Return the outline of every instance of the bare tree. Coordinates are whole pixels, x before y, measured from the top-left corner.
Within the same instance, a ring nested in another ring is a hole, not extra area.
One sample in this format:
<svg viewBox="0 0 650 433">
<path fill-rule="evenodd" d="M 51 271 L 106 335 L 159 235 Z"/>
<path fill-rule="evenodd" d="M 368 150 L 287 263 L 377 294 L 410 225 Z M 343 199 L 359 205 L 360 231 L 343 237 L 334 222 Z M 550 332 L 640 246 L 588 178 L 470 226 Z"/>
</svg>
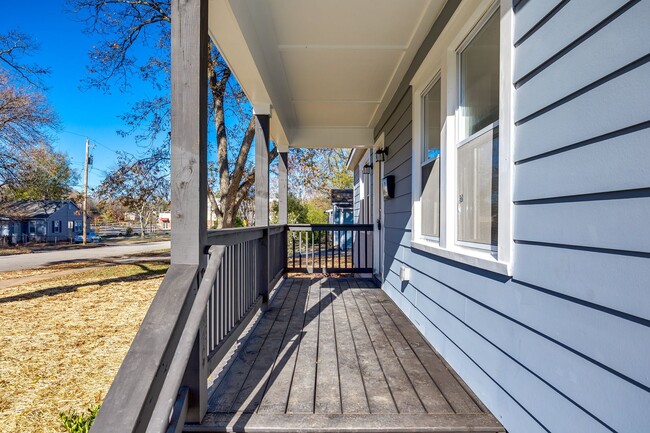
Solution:
<svg viewBox="0 0 650 433">
<path fill-rule="evenodd" d="M 20 161 L 19 168 L 13 172 L 14 176 L 6 180 L 5 184 L 0 187 L 0 200 L 42 200 L 46 199 L 53 200 L 60 200 L 68 198 L 79 177 L 77 171 L 72 168 L 68 155 L 57 151 L 46 145 L 38 145 L 30 149 L 30 158 L 24 158 Z"/>
<path fill-rule="evenodd" d="M 36 63 L 25 63 L 22 59 L 30 56 L 38 49 L 38 45 L 27 35 L 16 30 L 11 30 L 4 34 L 0 34 L 0 69 L 6 69 L 11 74 L 16 76 L 21 80 L 37 88 L 45 89 L 42 79 L 49 73 L 48 69 Z"/>
<path fill-rule="evenodd" d="M 162 204 L 168 201 L 169 189 L 169 184 L 161 180 L 158 165 L 155 160 L 135 159 L 123 153 L 119 158 L 117 167 L 106 177 L 97 189 L 96 194 L 103 201 L 117 203 L 136 213 L 140 226 L 140 235 L 144 238 L 145 227 L 149 225 L 156 212 Z"/>
<path fill-rule="evenodd" d="M 158 155 L 168 155 L 169 144 L 170 114 L 169 80 L 170 76 L 170 1 L 158 0 L 67 0 L 73 11 L 86 22 L 87 31 L 101 36 L 102 40 L 91 50 L 86 85 L 110 91 L 116 83 L 120 91 L 127 90 L 134 76 L 151 83 L 160 93 L 153 97 L 139 101 L 123 116 L 127 129 L 122 134 L 135 134 L 137 142 L 164 142 L 156 148 Z M 215 163 L 211 164 L 209 198 L 221 227 L 233 227 L 242 204 L 247 198 L 255 180 L 254 168 L 250 163 L 249 158 L 254 136 L 254 124 L 251 111 L 239 86 L 218 50 L 210 43 L 210 58 L 208 68 L 209 108 L 215 135 L 215 142 L 212 148 L 216 153 Z M 153 55 L 137 57 L 137 52 L 148 49 Z M 277 152 L 272 150 L 270 156 L 271 161 Z M 234 125 L 227 125 L 227 119 L 233 120 Z M 161 159 L 161 164 L 169 161 Z"/>
<path fill-rule="evenodd" d="M 347 151 L 343 149 L 317 149 L 305 148 L 303 149 L 292 149 L 289 153 L 289 176 L 292 180 L 290 187 L 290 193 L 301 200 L 309 200 L 317 198 L 329 198 L 329 191 L 333 188 L 351 188 L 353 184 L 352 173 L 346 169 Z"/>
<path fill-rule="evenodd" d="M 28 36 L 16 31 L 11 31 L 5 34 L 0 34 L 0 155 L 0 188 L 6 191 L 19 183 L 19 179 L 25 175 L 24 171 L 38 162 L 34 157 L 34 150 L 40 147 L 50 146 L 49 132 L 58 125 L 58 118 L 48 103 L 44 93 L 43 77 L 49 72 L 46 68 L 24 62 L 24 58 L 33 54 L 39 48 Z"/>
</svg>

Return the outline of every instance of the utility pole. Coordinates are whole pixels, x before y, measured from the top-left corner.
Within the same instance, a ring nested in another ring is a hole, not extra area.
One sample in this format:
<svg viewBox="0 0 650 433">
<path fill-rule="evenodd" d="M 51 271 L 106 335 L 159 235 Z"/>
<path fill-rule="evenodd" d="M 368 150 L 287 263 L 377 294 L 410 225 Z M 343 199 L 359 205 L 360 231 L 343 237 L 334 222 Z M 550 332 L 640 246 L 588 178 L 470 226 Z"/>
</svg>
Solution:
<svg viewBox="0 0 650 433">
<path fill-rule="evenodd" d="M 89 158 L 89 141 L 87 137 L 86 139 L 84 173 L 84 186 L 83 209 L 83 219 L 82 223 L 83 227 L 83 245 L 86 245 L 87 235 L 87 200 L 88 180 Z"/>
</svg>

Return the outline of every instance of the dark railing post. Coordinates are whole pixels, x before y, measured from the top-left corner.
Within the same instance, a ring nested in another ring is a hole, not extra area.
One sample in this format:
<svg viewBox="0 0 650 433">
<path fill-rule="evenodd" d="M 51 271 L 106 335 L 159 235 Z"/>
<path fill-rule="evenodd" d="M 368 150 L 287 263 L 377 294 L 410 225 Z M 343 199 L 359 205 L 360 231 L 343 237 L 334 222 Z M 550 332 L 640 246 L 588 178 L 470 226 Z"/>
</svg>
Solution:
<svg viewBox="0 0 650 433">
<path fill-rule="evenodd" d="M 283 231 L 281 236 L 282 242 L 281 240 L 282 268 L 282 273 L 285 274 L 287 270 L 288 266 L 288 242 L 289 230 L 287 226 L 288 225 L 284 225 Z"/>
<path fill-rule="evenodd" d="M 257 264 L 258 292 L 262 297 L 263 309 L 267 308 L 269 297 L 269 283 L 271 278 L 269 275 L 269 230 L 264 228 L 264 233 L 261 239 L 259 239 L 258 245 Z"/>
</svg>

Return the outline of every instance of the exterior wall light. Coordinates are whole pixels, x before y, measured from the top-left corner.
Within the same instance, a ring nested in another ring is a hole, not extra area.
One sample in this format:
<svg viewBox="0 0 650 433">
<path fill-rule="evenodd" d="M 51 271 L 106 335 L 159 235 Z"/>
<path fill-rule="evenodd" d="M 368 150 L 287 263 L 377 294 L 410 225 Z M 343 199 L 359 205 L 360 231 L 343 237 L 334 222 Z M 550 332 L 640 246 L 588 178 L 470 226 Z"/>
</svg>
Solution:
<svg viewBox="0 0 650 433">
<path fill-rule="evenodd" d="M 377 149 L 375 152 L 375 161 L 377 162 L 381 162 L 385 161 L 386 156 L 388 152 L 388 150 L 386 149 Z"/>
<path fill-rule="evenodd" d="M 372 165 L 368 164 L 365 164 L 362 169 L 362 173 L 365 175 L 368 175 L 372 173 Z"/>
</svg>

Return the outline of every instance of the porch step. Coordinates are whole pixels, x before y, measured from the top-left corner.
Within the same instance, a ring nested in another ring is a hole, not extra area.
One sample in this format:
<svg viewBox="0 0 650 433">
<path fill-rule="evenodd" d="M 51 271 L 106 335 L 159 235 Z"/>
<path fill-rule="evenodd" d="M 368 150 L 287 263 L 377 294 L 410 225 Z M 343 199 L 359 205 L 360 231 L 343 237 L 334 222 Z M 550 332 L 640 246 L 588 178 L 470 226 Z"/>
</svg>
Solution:
<svg viewBox="0 0 650 433">
<path fill-rule="evenodd" d="M 336 414 L 332 415 L 324 414 L 246 414 L 242 413 L 234 414 L 221 414 L 211 413 L 206 416 L 201 425 L 186 425 L 184 432 L 242 432 L 259 433 L 266 432 L 299 433 L 342 433 L 347 432 L 362 433 L 411 433 L 420 432 L 424 433 L 433 432 L 439 433 L 446 432 L 506 432 L 500 423 L 490 414 Z"/>
</svg>

